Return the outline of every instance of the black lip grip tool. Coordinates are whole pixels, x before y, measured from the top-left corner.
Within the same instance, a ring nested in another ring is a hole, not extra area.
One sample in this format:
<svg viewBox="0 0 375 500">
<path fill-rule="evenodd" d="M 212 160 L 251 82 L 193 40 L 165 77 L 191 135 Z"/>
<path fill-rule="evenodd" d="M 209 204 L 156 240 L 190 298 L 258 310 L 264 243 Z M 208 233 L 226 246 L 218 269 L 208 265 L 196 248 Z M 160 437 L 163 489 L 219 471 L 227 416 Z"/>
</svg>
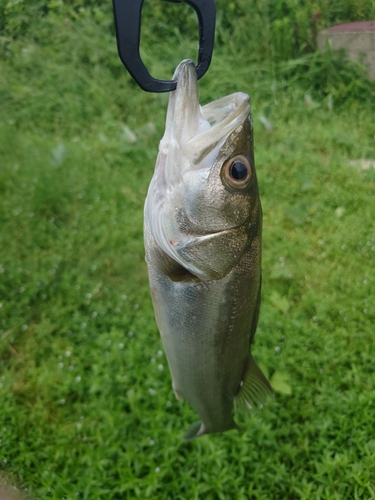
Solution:
<svg viewBox="0 0 375 500">
<path fill-rule="evenodd" d="M 162 80 L 153 78 L 148 71 L 143 62 L 140 56 L 139 49 L 140 45 L 141 13 L 143 2 L 145 0 L 113 0 L 116 33 L 118 52 L 121 60 L 133 78 L 143 90 L 150 92 L 168 92 L 176 89 L 177 80 Z M 198 63 L 196 67 L 198 80 L 207 72 L 211 61 L 214 41 L 215 22 L 216 14 L 215 0 L 166 0 L 173 3 L 180 3 L 184 1 L 188 4 L 193 7 L 197 14 L 199 22 L 199 40 Z"/>
</svg>

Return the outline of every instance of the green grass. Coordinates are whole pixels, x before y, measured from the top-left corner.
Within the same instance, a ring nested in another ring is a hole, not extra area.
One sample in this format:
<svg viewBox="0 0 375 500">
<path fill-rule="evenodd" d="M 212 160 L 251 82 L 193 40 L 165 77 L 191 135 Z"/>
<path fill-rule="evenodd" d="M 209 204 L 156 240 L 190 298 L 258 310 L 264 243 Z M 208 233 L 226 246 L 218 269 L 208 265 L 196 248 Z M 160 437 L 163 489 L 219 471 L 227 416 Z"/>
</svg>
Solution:
<svg viewBox="0 0 375 500">
<path fill-rule="evenodd" d="M 332 55 L 309 55 L 302 66 L 295 60 L 276 68 L 270 59 L 262 63 L 246 59 L 246 47 L 236 28 L 231 42 L 219 15 L 218 42 L 210 70 L 201 83 L 201 103 L 240 90 L 251 93 L 255 134 L 255 155 L 264 215 L 262 309 L 253 353 L 273 382 L 277 395 L 266 408 L 238 417 L 245 431 L 206 436 L 187 443 L 181 437 L 196 417 L 194 409 L 175 400 L 150 301 L 142 238 L 143 205 L 164 125 L 167 96 L 142 93 L 118 63 L 110 18 L 98 10 L 96 19 L 86 16 L 60 23 L 57 14 L 40 23 L 40 38 L 13 36 L 1 40 L 0 85 L 0 475 L 38 499 L 237 499 L 344 500 L 375 498 L 375 333 L 375 169 L 364 170 L 350 160 L 375 159 L 374 85 L 362 77 L 357 67 L 344 65 Z M 195 55 L 191 32 L 173 34 L 182 43 L 177 49 L 170 43 L 162 45 L 164 62 L 158 61 L 152 33 L 145 31 L 143 51 L 148 64 L 158 76 L 167 75 L 182 58 Z"/>
</svg>

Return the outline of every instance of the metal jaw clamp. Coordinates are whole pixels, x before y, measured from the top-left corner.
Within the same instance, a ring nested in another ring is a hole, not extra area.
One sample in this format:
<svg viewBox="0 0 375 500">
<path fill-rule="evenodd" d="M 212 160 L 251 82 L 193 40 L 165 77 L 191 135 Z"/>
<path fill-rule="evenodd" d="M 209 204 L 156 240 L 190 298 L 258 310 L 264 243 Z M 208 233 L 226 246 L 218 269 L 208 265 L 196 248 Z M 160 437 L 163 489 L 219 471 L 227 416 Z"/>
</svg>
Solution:
<svg viewBox="0 0 375 500">
<path fill-rule="evenodd" d="M 150 92 L 168 92 L 176 89 L 177 80 L 161 80 L 153 78 L 149 73 L 140 57 L 139 48 L 140 44 L 141 14 L 142 6 L 144 0 L 113 0 L 114 13 L 118 52 L 121 60 L 133 78 L 143 90 Z M 207 72 L 211 61 L 214 39 L 216 9 L 215 4 L 215 0 L 166 0 L 173 3 L 180 3 L 184 1 L 188 4 L 193 7 L 197 14 L 199 22 L 199 42 L 198 63 L 196 67 L 198 80 Z"/>
</svg>

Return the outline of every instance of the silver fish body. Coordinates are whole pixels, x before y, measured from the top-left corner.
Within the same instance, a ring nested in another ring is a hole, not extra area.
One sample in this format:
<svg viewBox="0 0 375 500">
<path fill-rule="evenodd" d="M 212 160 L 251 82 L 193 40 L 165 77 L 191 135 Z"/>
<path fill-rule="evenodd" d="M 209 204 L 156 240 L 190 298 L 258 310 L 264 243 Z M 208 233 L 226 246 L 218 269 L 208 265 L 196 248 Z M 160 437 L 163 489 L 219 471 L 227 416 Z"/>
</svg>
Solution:
<svg viewBox="0 0 375 500">
<path fill-rule="evenodd" d="M 177 88 L 170 96 L 164 137 L 161 141 L 154 174 L 148 192 L 145 205 L 145 245 L 151 293 L 156 319 L 172 377 L 173 388 L 177 397 L 186 399 L 200 415 L 201 423 L 188 434 L 189 438 L 208 433 L 225 431 L 237 427 L 232 414 L 234 402 L 250 407 L 257 403 L 262 403 L 271 389 L 269 384 L 251 356 L 250 349 L 257 325 L 260 302 L 261 272 L 261 207 L 254 164 L 252 126 L 248 95 L 238 92 L 200 108 L 196 72 L 193 62 L 185 60 L 176 69 Z"/>
</svg>

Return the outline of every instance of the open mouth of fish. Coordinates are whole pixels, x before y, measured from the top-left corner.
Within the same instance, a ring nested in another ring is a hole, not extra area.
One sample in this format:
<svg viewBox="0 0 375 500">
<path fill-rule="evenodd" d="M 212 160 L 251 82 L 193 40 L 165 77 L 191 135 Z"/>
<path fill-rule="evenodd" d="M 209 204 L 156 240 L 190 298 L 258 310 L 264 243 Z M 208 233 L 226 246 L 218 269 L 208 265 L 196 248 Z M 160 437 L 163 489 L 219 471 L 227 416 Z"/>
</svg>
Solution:
<svg viewBox="0 0 375 500">
<path fill-rule="evenodd" d="M 198 85 L 195 66 L 191 60 L 184 60 L 177 68 L 173 78 L 178 81 L 177 89 L 170 96 L 167 114 L 165 134 L 160 143 L 160 151 L 170 156 L 171 160 L 165 168 L 169 171 L 177 169 L 174 175 L 183 174 L 186 168 L 204 168 L 211 165 L 224 141 L 233 130 L 242 123 L 250 111 L 248 94 L 239 92 L 225 97 L 200 107 Z M 179 154 L 183 160 L 180 164 L 174 163 L 175 169 L 172 166 L 172 162 Z M 180 152 L 174 151 L 176 147 Z"/>
</svg>

